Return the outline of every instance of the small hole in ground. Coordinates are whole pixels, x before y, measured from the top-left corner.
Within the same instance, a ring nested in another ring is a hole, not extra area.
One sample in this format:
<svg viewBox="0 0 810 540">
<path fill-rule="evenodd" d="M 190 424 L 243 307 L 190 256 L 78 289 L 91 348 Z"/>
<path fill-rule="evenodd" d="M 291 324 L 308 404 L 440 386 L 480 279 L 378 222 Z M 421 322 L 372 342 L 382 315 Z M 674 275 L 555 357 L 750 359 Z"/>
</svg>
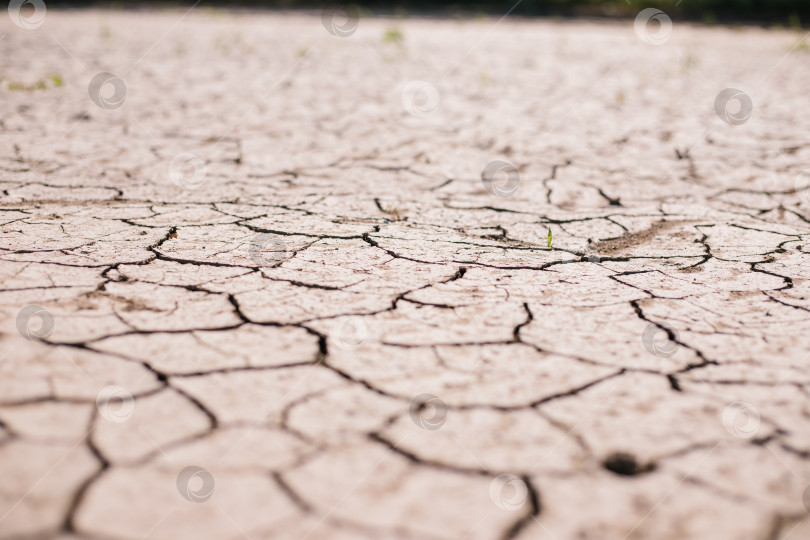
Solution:
<svg viewBox="0 0 810 540">
<path fill-rule="evenodd" d="M 618 452 L 607 457 L 603 463 L 604 468 L 616 474 L 623 476 L 633 476 L 649 472 L 655 469 L 655 463 L 645 464 L 639 464 L 636 459 L 632 454 L 622 452 Z"/>
</svg>

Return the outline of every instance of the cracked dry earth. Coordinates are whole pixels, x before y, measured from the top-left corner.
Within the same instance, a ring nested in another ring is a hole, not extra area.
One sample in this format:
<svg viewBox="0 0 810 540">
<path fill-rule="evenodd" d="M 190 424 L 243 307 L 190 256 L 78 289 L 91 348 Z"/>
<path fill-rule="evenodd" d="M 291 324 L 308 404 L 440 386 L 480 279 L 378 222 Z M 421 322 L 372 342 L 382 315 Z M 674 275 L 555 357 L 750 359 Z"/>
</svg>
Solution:
<svg viewBox="0 0 810 540">
<path fill-rule="evenodd" d="M 810 371 L 808 367 L 810 196 L 806 188 L 808 55 L 795 32 L 704 28 L 675 23 L 669 42 L 655 47 L 637 38 L 632 24 L 503 20 L 454 21 L 361 19 L 356 32 L 342 39 L 327 32 L 318 14 L 49 12 L 41 28 L 26 31 L 0 21 L 0 167 L 2 231 L 0 261 L 0 537 L 20 539 L 379 538 L 448 539 L 801 539 L 810 537 L 806 487 L 810 484 Z M 753 116 L 743 125 L 728 125 L 715 114 L 714 99 L 726 87 L 743 88 L 755 104 Z M 496 197 L 480 181 L 483 168 L 495 159 L 514 163 L 521 180 L 512 197 Z M 98 107 L 89 96 L 88 82 L 101 71 L 125 81 L 126 98 L 118 108 Z M 401 91 L 411 81 L 425 81 L 437 90 L 409 103 Z M 43 79 L 46 89 L 18 90 Z"/>
</svg>

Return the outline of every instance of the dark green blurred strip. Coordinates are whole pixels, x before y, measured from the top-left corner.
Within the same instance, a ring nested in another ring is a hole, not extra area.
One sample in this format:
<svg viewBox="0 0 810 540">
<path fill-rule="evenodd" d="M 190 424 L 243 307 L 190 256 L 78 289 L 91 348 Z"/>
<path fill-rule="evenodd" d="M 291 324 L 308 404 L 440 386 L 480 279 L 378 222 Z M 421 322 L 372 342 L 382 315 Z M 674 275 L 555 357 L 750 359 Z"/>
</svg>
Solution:
<svg viewBox="0 0 810 540">
<path fill-rule="evenodd" d="M 800 29 L 803 25 L 810 26 L 810 0 L 648 0 L 562 0 L 522 0 L 512 13 L 516 15 L 537 16 L 632 17 L 643 8 L 652 7 L 661 9 L 673 18 L 689 19 L 707 22 L 722 22 L 745 21 L 775 23 Z M 377 14 L 457 16 L 496 15 L 505 13 L 518 1 L 486 0 L 452 1 L 448 2 L 421 0 L 397 1 L 360 0 L 349 3 L 364 9 L 367 14 Z M 76 7 L 91 6 L 107 8 L 187 8 L 194 4 L 194 0 L 165 2 L 133 0 L 79 1 L 47 0 L 48 7 Z M 319 9 L 324 6 L 324 2 L 292 0 L 203 0 L 197 5 L 222 8 Z"/>
</svg>

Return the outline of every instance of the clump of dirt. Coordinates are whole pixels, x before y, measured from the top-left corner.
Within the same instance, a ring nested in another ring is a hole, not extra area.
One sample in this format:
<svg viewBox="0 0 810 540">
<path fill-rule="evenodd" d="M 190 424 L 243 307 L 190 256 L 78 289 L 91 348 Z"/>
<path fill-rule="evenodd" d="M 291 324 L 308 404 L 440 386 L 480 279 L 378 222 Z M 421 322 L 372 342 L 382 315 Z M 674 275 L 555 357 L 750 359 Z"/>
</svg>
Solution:
<svg viewBox="0 0 810 540">
<path fill-rule="evenodd" d="M 627 233 L 619 237 L 599 241 L 595 243 L 595 247 L 599 253 L 611 254 L 623 251 L 636 246 L 649 243 L 662 233 L 683 224 L 691 223 L 690 222 L 681 220 L 682 221 L 661 221 L 653 223 L 649 228 L 641 231 L 631 233 Z"/>
<path fill-rule="evenodd" d="M 763 293 L 760 291 L 750 291 L 739 290 L 735 291 L 729 291 L 729 298 L 734 299 L 740 299 L 752 297 L 761 295 Z"/>
<path fill-rule="evenodd" d="M 97 309 L 102 301 L 109 300 L 123 305 L 122 310 L 127 312 L 138 311 L 162 312 L 164 310 L 149 305 L 139 299 L 133 299 L 110 294 L 103 290 L 95 290 L 84 294 L 76 299 L 76 307 L 80 310 L 90 310 Z"/>
<path fill-rule="evenodd" d="M 622 452 L 618 452 L 608 456 L 603 463 L 604 468 L 621 476 L 633 476 L 655 470 L 656 466 L 654 463 L 642 464 L 638 463 L 635 457 L 631 454 Z"/>
</svg>

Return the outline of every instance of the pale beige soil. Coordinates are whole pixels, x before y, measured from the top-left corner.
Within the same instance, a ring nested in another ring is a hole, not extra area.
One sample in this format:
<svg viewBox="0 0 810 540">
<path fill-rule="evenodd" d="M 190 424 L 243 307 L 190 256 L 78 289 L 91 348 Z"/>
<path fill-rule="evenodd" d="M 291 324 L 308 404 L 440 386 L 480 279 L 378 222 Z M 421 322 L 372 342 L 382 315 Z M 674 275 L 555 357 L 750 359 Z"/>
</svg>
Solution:
<svg viewBox="0 0 810 540">
<path fill-rule="evenodd" d="M 642 42 L 628 22 L 361 20 L 353 35 L 337 38 L 326 31 L 319 14 L 49 12 L 42 27 L 26 31 L 0 18 L 0 538 L 124 539 L 325 538 L 765 540 L 810 538 L 810 420 L 810 159 L 809 54 L 801 33 L 694 27 L 675 21 L 670 39 L 659 47 Z M 753 115 L 742 125 L 725 124 L 714 111 L 715 96 L 728 87 L 741 89 L 753 100 Z M 101 71 L 121 78 L 127 91 L 121 107 L 105 109 L 91 100 L 87 85 Z M 495 159 L 515 164 L 520 181 L 510 198 L 490 193 L 481 173 Z M 382 39 L 392 27 L 401 31 L 402 42 Z"/>
</svg>

